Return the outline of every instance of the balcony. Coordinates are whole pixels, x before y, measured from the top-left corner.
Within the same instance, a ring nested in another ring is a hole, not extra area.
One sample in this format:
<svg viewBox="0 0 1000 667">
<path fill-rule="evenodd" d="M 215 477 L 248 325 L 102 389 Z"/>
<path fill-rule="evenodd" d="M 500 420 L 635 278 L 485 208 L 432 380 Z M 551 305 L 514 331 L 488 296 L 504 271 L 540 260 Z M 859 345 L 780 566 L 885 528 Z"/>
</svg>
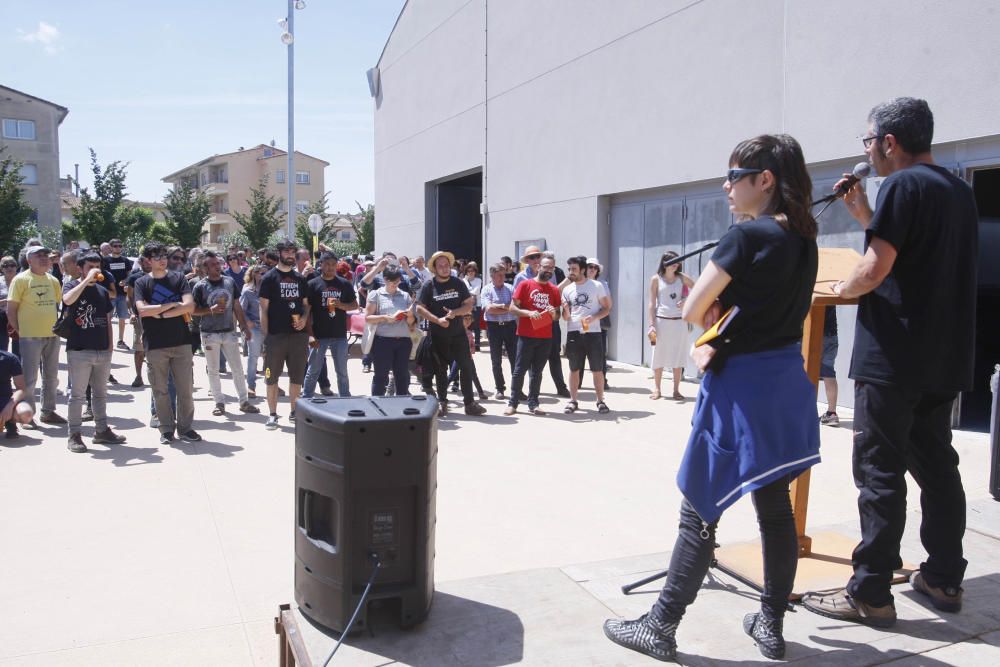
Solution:
<svg viewBox="0 0 1000 667">
<path fill-rule="evenodd" d="M 220 195 L 226 194 L 229 192 L 228 187 L 228 177 L 224 176 L 220 179 L 214 181 L 210 180 L 204 184 L 203 188 L 206 195 L 210 197 Z"/>
</svg>

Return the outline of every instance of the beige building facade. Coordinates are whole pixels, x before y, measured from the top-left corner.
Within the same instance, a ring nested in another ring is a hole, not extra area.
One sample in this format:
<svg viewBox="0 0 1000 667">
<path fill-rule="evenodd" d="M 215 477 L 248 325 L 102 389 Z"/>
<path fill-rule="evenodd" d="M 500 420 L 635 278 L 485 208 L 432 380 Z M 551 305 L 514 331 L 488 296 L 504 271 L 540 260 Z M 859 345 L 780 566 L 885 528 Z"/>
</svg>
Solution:
<svg viewBox="0 0 1000 667">
<path fill-rule="evenodd" d="M 251 148 L 213 156 L 199 161 L 164 177 L 163 181 L 177 187 L 186 181 L 203 191 L 211 200 L 211 215 L 204 227 L 206 245 L 218 244 L 220 235 L 240 230 L 234 217 L 233 212 L 249 214 L 251 191 L 263 177 L 267 177 L 267 193 L 282 200 L 283 211 L 287 213 L 287 153 L 275 147 L 261 144 Z M 329 162 L 295 151 L 294 194 L 293 210 L 303 210 L 324 196 L 324 170 Z"/>
<path fill-rule="evenodd" d="M 59 172 L 59 126 L 69 113 L 67 108 L 8 87 L 0 86 L 0 147 L 4 147 L 3 156 L 10 156 L 23 163 L 21 171 L 23 188 L 26 201 L 36 210 L 39 226 L 58 228 L 61 222 Z"/>
</svg>

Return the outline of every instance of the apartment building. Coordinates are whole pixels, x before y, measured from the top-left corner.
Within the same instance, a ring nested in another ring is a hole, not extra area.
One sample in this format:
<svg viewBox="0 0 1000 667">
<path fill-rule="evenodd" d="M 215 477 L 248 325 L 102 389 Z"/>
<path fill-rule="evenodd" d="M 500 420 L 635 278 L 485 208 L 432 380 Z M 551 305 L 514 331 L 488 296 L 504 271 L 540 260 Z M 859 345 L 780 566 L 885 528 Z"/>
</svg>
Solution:
<svg viewBox="0 0 1000 667">
<path fill-rule="evenodd" d="M 41 226 L 58 227 L 61 221 L 59 179 L 59 127 L 68 114 L 67 108 L 20 91 L 0 85 L 0 147 L 4 147 L 3 156 L 10 156 L 23 163 L 21 171 L 23 188 L 26 200 L 36 211 L 36 219 Z"/>
<path fill-rule="evenodd" d="M 248 149 L 241 147 L 238 151 L 210 156 L 164 177 L 163 181 L 176 187 L 186 182 L 202 190 L 211 200 L 211 217 L 205 222 L 205 243 L 216 244 L 221 234 L 237 231 L 239 227 L 232 212 L 249 213 L 250 190 L 257 185 L 262 177 L 267 177 L 267 192 L 282 201 L 283 211 L 287 212 L 287 152 L 270 145 L 261 144 Z M 303 211 L 312 203 L 321 199 L 324 193 L 324 169 L 330 163 L 295 150 L 294 167 L 295 198 L 294 210 Z"/>
</svg>

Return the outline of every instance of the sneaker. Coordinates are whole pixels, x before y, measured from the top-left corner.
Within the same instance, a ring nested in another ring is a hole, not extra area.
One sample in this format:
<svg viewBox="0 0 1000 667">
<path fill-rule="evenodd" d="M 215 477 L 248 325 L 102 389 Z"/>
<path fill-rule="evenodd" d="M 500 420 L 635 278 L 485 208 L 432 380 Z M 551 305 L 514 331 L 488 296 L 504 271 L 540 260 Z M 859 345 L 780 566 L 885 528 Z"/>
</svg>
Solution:
<svg viewBox="0 0 1000 667">
<path fill-rule="evenodd" d="M 483 391 L 479 391 L 479 396 L 480 400 L 488 400 L 489 398 L 488 394 Z"/>
<path fill-rule="evenodd" d="M 839 418 L 836 412 L 826 411 L 820 418 L 820 424 L 833 427 L 839 427 Z"/>
<path fill-rule="evenodd" d="M 363 373 L 370 373 L 372 372 L 372 368 L 371 364 L 363 364 L 363 370 L 362 368 Z"/>
<path fill-rule="evenodd" d="M 115 434 L 110 428 L 104 429 L 106 430 L 96 432 L 92 440 L 94 444 L 120 444 L 126 442 L 127 438 L 123 435 Z"/>
<path fill-rule="evenodd" d="M 82 440 L 81 434 L 78 431 L 70 434 L 67 447 L 71 452 L 78 453 L 84 453 L 88 450 Z"/>
<path fill-rule="evenodd" d="M 167 445 L 171 443 L 175 440 L 173 432 L 168 431 L 166 432 L 161 432 L 160 438 L 159 440 L 160 444 Z"/>
<path fill-rule="evenodd" d="M 108 381 L 109 385 L 118 385 L 119 383 L 116 378 L 112 375 L 109 374 Z"/>
<path fill-rule="evenodd" d="M 295 422 L 296 420 L 296 415 L 295 410 L 291 410 L 289 414 L 288 418 L 290 422 Z"/>
<path fill-rule="evenodd" d="M 157 416 L 156 415 L 152 415 L 149 422 L 149 427 L 152 428 L 158 428 L 159 426 L 159 420 Z"/>
<path fill-rule="evenodd" d="M 26 430 L 38 430 L 39 428 L 36 422 L 32 419 L 27 423 L 22 425 L 22 428 Z"/>
<path fill-rule="evenodd" d="M 448 413 L 448 405 L 446 400 L 444 401 L 440 401 L 438 405 L 438 417 L 446 417 Z"/>
<path fill-rule="evenodd" d="M 179 434 L 180 439 L 189 442 L 197 442 L 202 440 L 202 437 L 195 431 L 192 429 L 188 431 Z"/>
<path fill-rule="evenodd" d="M 260 412 L 259 408 L 250 404 L 248 401 L 246 401 L 240 404 L 239 409 L 241 412 L 251 414 L 259 414 Z"/>
<path fill-rule="evenodd" d="M 321 387 L 320 391 L 321 395 L 326 396 L 333 396 L 335 395 L 331 387 L 327 386 L 328 387 Z"/>
<path fill-rule="evenodd" d="M 675 636 L 678 622 L 669 623 L 659 622 L 645 614 L 636 620 L 610 619 L 604 622 L 604 633 L 611 641 L 622 646 L 662 661 L 676 661 L 677 647 Z"/>
<path fill-rule="evenodd" d="M 453 383 L 450 388 L 449 391 L 456 394 L 460 392 L 460 388 L 458 383 Z"/>
<path fill-rule="evenodd" d="M 247 393 L 248 394 L 248 398 L 256 398 L 257 396 L 255 390 L 256 389 L 250 388 Z"/>
<path fill-rule="evenodd" d="M 495 393 L 493 398 L 496 400 L 500 400 L 501 401 L 506 400 L 505 393 L 503 390 L 500 390 Z"/>
<path fill-rule="evenodd" d="M 275 413 L 268 416 L 265 424 L 265 428 L 269 430 L 275 430 L 279 427 L 278 424 L 278 417 Z"/>
<path fill-rule="evenodd" d="M 482 406 L 478 402 L 473 402 L 464 406 L 466 407 L 464 409 L 466 415 L 473 416 L 480 416 L 486 413 L 488 411 Z"/>
<path fill-rule="evenodd" d="M 819 615 L 843 621 L 849 621 L 881 628 L 892 627 L 896 621 L 896 611 L 893 603 L 880 606 L 871 605 L 853 597 L 844 588 L 831 592 L 814 592 L 803 594 L 801 602 L 805 608 Z"/>
<path fill-rule="evenodd" d="M 117 349 L 128 352 L 132 351 L 131 350 L 131 349 L 124 341 L 120 340 L 119 340 L 116 345 Z"/>
<path fill-rule="evenodd" d="M 67 420 L 53 411 L 47 411 L 43 410 L 40 415 L 39 420 L 40 421 L 47 424 L 58 425 L 62 425 L 67 424 Z"/>
<path fill-rule="evenodd" d="M 225 406 L 221 403 L 217 403 L 214 408 L 211 414 L 214 416 L 221 416 L 225 414 Z"/>
<path fill-rule="evenodd" d="M 505 409 L 503 413 L 504 416 L 511 416 L 515 414 L 517 410 L 516 406 L 508 405 Z"/>
<path fill-rule="evenodd" d="M 81 415 L 81 421 L 85 422 L 94 421 L 94 415 L 91 405 L 86 405 Z"/>
<path fill-rule="evenodd" d="M 130 385 L 134 388 L 140 388 L 144 386 L 144 382 L 140 376 L 136 376 L 136 377 Z"/>
<path fill-rule="evenodd" d="M 547 413 L 539 406 L 533 406 L 529 405 L 528 408 L 529 411 L 532 415 L 543 416 Z"/>
<path fill-rule="evenodd" d="M 5 439 L 15 439 L 19 437 L 19 435 L 16 424 L 12 421 L 10 421 L 5 423 Z"/>
<path fill-rule="evenodd" d="M 784 659 L 786 646 L 782 635 L 783 627 L 783 619 L 769 619 L 759 612 L 745 615 L 743 621 L 744 632 L 753 639 L 760 652 L 764 657 L 774 660 Z"/>
<path fill-rule="evenodd" d="M 938 587 L 930 585 L 925 579 L 921 572 L 917 571 L 911 577 L 910 582 L 913 589 L 929 598 L 932 605 L 936 610 L 952 613 L 961 612 L 963 591 L 961 587 L 950 586 Z"/>
</svg>

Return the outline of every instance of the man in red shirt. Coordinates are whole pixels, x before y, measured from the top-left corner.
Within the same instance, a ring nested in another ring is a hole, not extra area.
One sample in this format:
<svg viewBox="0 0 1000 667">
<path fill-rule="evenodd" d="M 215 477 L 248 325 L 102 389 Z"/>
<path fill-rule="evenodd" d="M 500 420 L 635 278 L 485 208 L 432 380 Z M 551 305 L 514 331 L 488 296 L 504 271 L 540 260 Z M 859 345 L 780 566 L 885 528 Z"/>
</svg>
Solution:
<svg viewBox="0 0 1000 667">
<path fill-rule="evenodd" d="M 554 275 L 554 259 L 542 258 L 536 276 L 520 281 L 514 291 L 509 311 L 519 317 L 517 328 L 517 352 L 509 404 L 504 414 L 512 416 L 516 412 L 526 373 L 530 373 L 528 397 L 528 408 L 531 413 L 537 415 L 545 414 L 539 407 L 539 396 L 543 370 L 552 344 L 552 323 L 562 305 L 558 288 L 550 283 Z"/>
</svg>

